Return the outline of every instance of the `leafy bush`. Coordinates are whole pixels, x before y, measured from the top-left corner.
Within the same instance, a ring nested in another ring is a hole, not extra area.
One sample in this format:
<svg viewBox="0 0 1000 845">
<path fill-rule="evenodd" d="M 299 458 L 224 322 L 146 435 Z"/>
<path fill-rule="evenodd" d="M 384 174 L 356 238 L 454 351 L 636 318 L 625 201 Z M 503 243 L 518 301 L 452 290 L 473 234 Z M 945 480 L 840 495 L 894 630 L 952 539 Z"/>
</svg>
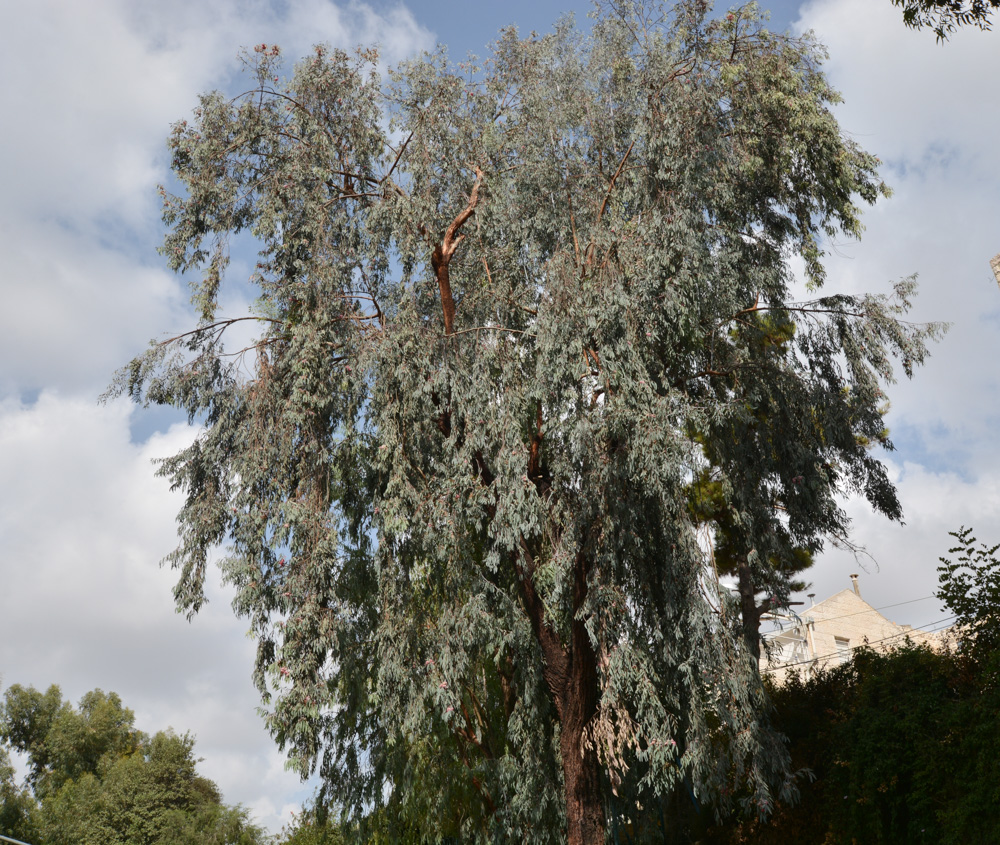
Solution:
<svg viewBox="0 0 1000 845">
<path fill-rule="evenodd" d="M 963 652 L 936 652 L 926 647 L 907 644 L 889 654 L 860 649 L 851 663 L 807 677 L 796 677 L 772 691 L 778 726 L 788 737 L 794 767 L 808 767 L 815 780 L 800 782 L 801 800 L 795 805 L 779 805 L 770 820 L 734 820 L 713 830 L 703 842 L 772 845 L 793 841 L 806 845 L 938 843 L 1000 842 L 1000 689 L 989 680 L 1000 667 L 1000 655 L 979 663 Z"/>
</svg>

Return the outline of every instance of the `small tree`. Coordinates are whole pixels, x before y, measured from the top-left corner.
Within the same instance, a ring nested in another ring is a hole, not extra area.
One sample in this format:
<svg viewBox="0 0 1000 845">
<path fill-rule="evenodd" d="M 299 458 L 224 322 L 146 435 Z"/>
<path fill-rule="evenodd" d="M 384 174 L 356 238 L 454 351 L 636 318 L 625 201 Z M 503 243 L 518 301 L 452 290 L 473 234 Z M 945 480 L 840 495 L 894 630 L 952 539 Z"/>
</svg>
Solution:
<svg viewBox="0 0 1000 845">
<path fill-rule="evenodd" d="M 963 526 L 957 531 L 948 533 L 958 541 L 957 545 L 949 549 L 949 554 L 958 556 L 956 560 L 940 557 L 939 587 L 935 595 L 956 617 L 955 625 L 960 634 L 960 646 L 972 654 L 982 657 L 996 654 L 1000 648 L 1000 563 L 996 556 L 1000 544 L 994 545 L 979 542 L 972 529 Z"/>
<path fill-rule="evenodd" d="M 267 725 L 304 773 L 318 766 L 330 793 L 356 819 L 443 808 L 463 839 L 604 842 L 608 799 L 654 808 L 682 779 L 724 808 L 734 780 L 747 780 L 753 807 L 765 813 L 775 788 L 787 788 L 784 751 L 760 720 L 765 700 L 736 612 L 713 579 L 689 504 L 690 481 L 711 466 L 746 548 L 762 560 L 847 529 L 835 495 L 852 488 L 892 518 L 900 508 L 883 467 L 859 442 L 881 432 L 882 388 L 898 355 L 908 376 L 937 328 L 905 324 L 913 280 L 897 284 L 894 296 L 792 298 L 788 256 L 799 255 L 813 290 L 823 285 L 822 237 L 861 232 L 855 198 L 871 202 L 885 192 L 872 157 L 843 136 L 828 107 L 836 98 L 820 71 L 817 46 L 770 33 L 752 6 L 710 21 L 706 0 L 688 0 L 674 7 L 627 2 L 606 4 L 587 39 L 567 20 L 545 38 L 504 31 L 485 64 L 450 65 L 443 51 L 404 63 L 382 82 L 371 49 L 352 55 L 319 47 L 283 82 L 278 48 L 260 45 L 247 58 L 253 90 L 234 99 L 211 93 L 168 140 L 184 197 L 164 193 L 165 253 L 173 269 L 203 273 L 194 286 L 199 325 L 138 357 L 120 373 L 112 393 L 184 408 L 204 426 L 191 446 L 163 463 L 161 472 L 186 491 L 176 552 L 178 607 L 198 611 L 210 550 L 228 545 L 222 567 L 259 642 L 255 679 L 271 709 Z M 261 291 L 253 314 L 223 317 L 217 306 L 233 234 L 255 238 L 260 257 L 249 281 Z M 258 339 L 233 357 L 221 336 L 240 320 L 257 324 Z M 772 328 L 795 322 L 794 338 L 771 343 Z"/>
</svg>

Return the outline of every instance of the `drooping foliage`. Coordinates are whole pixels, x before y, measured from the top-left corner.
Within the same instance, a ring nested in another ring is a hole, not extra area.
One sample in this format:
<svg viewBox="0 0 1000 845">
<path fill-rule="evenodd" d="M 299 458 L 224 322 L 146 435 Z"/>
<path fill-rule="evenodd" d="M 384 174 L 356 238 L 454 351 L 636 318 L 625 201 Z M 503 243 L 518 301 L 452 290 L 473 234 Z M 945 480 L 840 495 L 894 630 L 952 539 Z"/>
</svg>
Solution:
<svg viewBox="0 0 1000 845">
<path fill-rule="evenodd" d="M 771 34 L 752 5 L 710 21 L 707 1 L 690 0 L 673 7 L 609 2 L 586 38 L 566 19 L 544 38 L 504 31 L 484 63 L 451 64 L 443 50 L 404 63 L 382 79 L 372 50 L 349 54 L 319 46 L 284 79 L 279 49 L 262 44 L 245 57 L 253 88 L 237 98 L 210 93 L 168 139 L 182 196 L 164 192 L 165 254 L 173 269 L 191 273 L 198 325 L 137 358 L 121 371 L 111 393 L 182 408 L 203 427 L 190 447 L 164 461 L 160 471 L 186 492 L 175 553 L 177 606 L 193 613 L 202 605 L 209 553 L 225 545 L 222 569 L 258 642 L 255 679 L 269 706 L 268 727 L 304 773 L 318 766 L 329 794 L 352 820 L 389 817 L 429 838 L 594 842 L 621 813 L 634 820 L 678 786 L 724 806 L 738 779 L 752 807 L 766 812 L 776 789 L 788 789 L 785 754 L 766 724 L 760 678 L 741 631 L 738 609 L 713 577 L 690 501 L 692 479 L 707 477 L 718 488 L 732 536 L 760 574 L 780 570 L 767 564 L 847 531 L 837 492 L 859 492 L 890 518 L 901 513 L 884 468 L 861 442 L 881 437 L 883 391 L 896 356 L 908 376 L 937 328 L 902 323 L 914 286 L 906 279 L 888 296 L 821 295 L 823 238 L 861 233 L 858 207 L 884 193 L 875 158 L 841 135 L 815 43 Z M 235 235 L 254 241 L 260 253 L 249 283 L 260 293 L 252 314 L 221 314 L 218 297 Z M 816 299 L 794 301 L 791 259 L 797 255 Z M 223 334 L 243 320 L 259 330 L 250 344 L 225 348 Z"/>
<path fill-rule="evenodd" d="M 959 28 L 973 26 L 983 30 L 990 30 L 992 24 L 991 17 L 1000 6 L 1000 0 L 891 0 L 894 5 L 902 8 L 904 23 L 912 29 L 932 28 L 939 42 L 944 41 Z"/>
<path fill-rule="evenodd" d="M 1000 690 L 995 681 L 999 660 L 995 651 L 983 662 L 965 650 L 931 649 L 904 641 L 888 652 L 859 648 L 850 663 L 790 676 L 771 690 L 774 723 L 788 738 L 793 766 L 807 769 L 808 776 L 799 779 L 800 795 L 794 803 L 779 803 L 767 819 L 732 816 L 717 821 L 710 807 L 697 806 L 682 794 L 661 841 L 670 845 L 697 842 L 707 845 L 850 845 L 854 843 L 944 843 L 995 842 L 1000 834 Z M 309 805 L 280 841 L 293 845 L 339 845 L 344 834 L 331 819 L 318 819 L 315 807 Z M 619 825 L 616 842 L 639 841 L 634 825 Z"/>
</svg>

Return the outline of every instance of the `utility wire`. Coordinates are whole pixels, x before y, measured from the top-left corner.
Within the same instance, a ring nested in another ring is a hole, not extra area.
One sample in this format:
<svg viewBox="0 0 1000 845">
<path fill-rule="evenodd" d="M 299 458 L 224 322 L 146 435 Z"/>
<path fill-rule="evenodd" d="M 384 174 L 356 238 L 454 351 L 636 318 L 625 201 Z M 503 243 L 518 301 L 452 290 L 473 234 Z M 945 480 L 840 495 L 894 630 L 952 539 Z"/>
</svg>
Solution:
<svg viewBox="0 0 1000 845">
<path fill-rule="evenodd" d="M 913 627 L 905 631 L 877 640 L 867 642 L 859 646 L 850 647 L 850 653 L 859 648 L 868 647 L 907 637 L 915 631 L 922 631 L 933 626 L 946 623 L 958 617 L 953 615 L 941 620 L 920 626 Z M 802 665 L 810 664 L 831 659 L 838 656 L 843 652 L 837 651 L 795 662 L 764 668 L 763 672 L 774 672 Z M 929 630 L 923 633 L 931 633 Z"/>
<path fill-rule="evenodd" d="M 897 603 L 854 612 L 833 617 L 823 617 L 823 621 L 832 621 L 872 612 L 873 611 L 879 611 L 918 602 L 937 597 L 932 595 L 920 598 Z M 807 612 L 813 608 L 808 608 L 803 612 Z M 819 602 L 814 607 L 824 603 Z M 804 614 L 795 614 L 800 617 Z"/>
</svg>

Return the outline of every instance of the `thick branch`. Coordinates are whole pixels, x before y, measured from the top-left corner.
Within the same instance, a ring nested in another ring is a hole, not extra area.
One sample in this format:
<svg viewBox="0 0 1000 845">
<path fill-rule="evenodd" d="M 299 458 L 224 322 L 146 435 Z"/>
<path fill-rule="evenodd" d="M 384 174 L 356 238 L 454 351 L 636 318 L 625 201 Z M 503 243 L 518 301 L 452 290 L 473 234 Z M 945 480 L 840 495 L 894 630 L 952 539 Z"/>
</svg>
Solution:
<svg viewBox="0 0 1000 845">
<path fill-rule="evenodd" d="M 556 632 L 552 629 L 545 618 L 544 606 L 533 585 L 534 559 L 526 541 L 522 536 L 521 540 L 522 556 L 525 566 L 515 560 L 515 566 L 517 573 L 522 596 L 533 632 L 542 652 L 544 660 L 543 675 L 548 686 L 561 721 L 564 715 L 567 682 L 569 675 L 569 664 L 568 655 Z"/>
<path fill-rule="evenodd" d="M 477 206 L 483 177 L 482 171 L 476 166 L 476 176 L 467 206 L 457 216 L 446 231 L 443 240 L 435 249 L 432 255 L 432 265 L 438 281 L 441 296 L 446 335 L 452 334 L 454 330 L 455 306 L 450 284 L 449 263 L 459 244 L 464 238 L 464 234 L 458 234 L 461 228 L 473 214 Z"/>
<path fill-rule="evenodd" d="M 538 401 L 537 410 L 536 430 L 531 439 L 527 469 L 527 476 L 532 482 L 543 499 L 549 495 L 552 487 L 552 479 L 547 467 L 542 463 L 541 448 L 543 437 L 543 417 L 542 404 Z"/>
</svg>

